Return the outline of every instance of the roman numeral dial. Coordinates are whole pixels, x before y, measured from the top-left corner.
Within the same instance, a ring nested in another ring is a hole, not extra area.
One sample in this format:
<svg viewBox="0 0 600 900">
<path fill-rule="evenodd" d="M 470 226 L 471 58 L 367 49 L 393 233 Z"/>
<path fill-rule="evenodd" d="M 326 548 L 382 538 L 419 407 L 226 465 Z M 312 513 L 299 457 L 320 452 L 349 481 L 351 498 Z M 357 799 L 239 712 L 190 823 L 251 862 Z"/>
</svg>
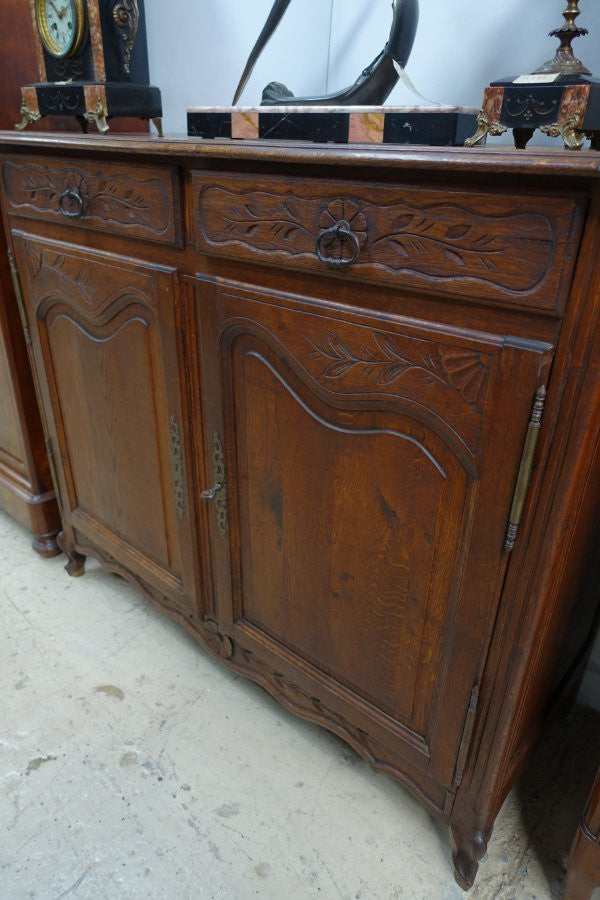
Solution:
<svg viewBox="0 0 600 900">
<path fill-rule="evenodd" d="M 58 58 L 74 55 L 80 48 L 85 32 L 85 18 L 83 0 L 36 0 L 36 23 L 43 43 L 48 53 Z"/>
</svg>

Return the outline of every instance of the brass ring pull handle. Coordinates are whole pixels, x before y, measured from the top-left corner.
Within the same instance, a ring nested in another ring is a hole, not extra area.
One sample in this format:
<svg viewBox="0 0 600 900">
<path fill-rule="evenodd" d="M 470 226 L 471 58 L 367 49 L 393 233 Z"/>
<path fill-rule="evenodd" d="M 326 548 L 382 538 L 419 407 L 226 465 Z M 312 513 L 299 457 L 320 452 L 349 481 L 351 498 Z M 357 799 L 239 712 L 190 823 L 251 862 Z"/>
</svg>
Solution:
<svg viewBox="0 0 600 900">
<path fill-rule="evenodd" d="M 82 217 L 85 211 L 85 202 L 79 191 L 75 188 L 65 190 L 59 199 L 59 209 L 62 215 L 70 219 L 77 219 Z"/>
<path fill-rule="evenodd" d="M 333 268 L 342 269 L 348 268 L 357 262 L 361 249 L 359 241 L 347 221 L 341 220 L 334 225 L 320 233 L 316 242 L 316 252 L 320 261 Z M 353 250 L 352 256 L 348 258 L 338 258 L 325 255 L 323 251 L 328 249 L 337 237 L 341 242 L 348 241 L 352 244 Z"/>
<path fill-rule="evenodd" d="M 222 484 L 217 482 L 213 487 L 208 489 L 201 492 L 200 498 L 204 500 L 213 500 L 222 489 Z"/>
</svg>

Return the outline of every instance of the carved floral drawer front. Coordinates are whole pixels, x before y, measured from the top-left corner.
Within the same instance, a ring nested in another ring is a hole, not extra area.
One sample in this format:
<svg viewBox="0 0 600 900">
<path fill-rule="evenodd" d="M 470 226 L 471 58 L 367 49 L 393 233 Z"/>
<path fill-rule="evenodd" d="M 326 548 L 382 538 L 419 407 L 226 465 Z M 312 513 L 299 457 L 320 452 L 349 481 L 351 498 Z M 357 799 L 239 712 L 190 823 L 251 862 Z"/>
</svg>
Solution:
<svg viewBox="0 0 600 900">
<path fill-rule="evenodd" d="M 2 168 L 2 180 L 7 211 L 25 217 L 53 221 L 173 245 L 181 245 L 179 181 L 175 167 L 124 166 L 101 162 L 81 162 L 67 163 L 39 158 L 5 159 Z"/>
<path fill-rule="evenodd" d="M 259 263 L 328 272 L 350 273 L 366 281 L 385 282 L 398 286 L 428 287 L 478 298 L 499 299 L 523 306 L 562 313 L 569 288 L 584 217 L 585 197 L 576 194 L 555 196 L 551 205 L 542 195 L 522 196 L 344 182 L 221 175 L 217 173 L 193 173 L 192 198 L 196 229 L 195 242 L 198 253 L 241 258 Z"/>
</svg>

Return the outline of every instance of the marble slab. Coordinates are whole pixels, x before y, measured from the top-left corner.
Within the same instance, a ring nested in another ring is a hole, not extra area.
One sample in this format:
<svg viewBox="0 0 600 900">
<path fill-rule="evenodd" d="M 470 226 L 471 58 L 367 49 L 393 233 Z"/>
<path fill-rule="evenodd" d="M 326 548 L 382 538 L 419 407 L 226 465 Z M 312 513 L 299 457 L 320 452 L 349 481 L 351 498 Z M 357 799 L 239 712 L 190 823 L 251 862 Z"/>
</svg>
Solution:
<svg viewBox="0 0 600 900">
<path fill-rule="evenodd" d="M 258 107 L 192 107 L 187 110 L 188 134 L 200 138 L 225 139 L 307 141 L 325 143 L 398 144 L 424 144 L 432 146 L 462 146 L 466 138 L 472 135 L 476 129 L 477 109 L 446 106 L 419 107 L 327 106 L 314 107 L 290 106 L 262 106 Z"/>
</svg>

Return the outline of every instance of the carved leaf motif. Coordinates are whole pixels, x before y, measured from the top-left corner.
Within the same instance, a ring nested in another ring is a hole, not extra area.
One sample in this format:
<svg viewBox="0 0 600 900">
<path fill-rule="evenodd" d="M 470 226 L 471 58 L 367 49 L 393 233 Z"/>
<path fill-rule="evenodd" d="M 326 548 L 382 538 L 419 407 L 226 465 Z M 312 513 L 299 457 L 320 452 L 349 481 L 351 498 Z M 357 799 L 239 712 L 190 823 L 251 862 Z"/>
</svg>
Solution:
<svg viewBox="0 0 600 900">
<path fill-rule="evenodd" d="M 408 227 L 415 217 L 414 214 L 408 214 L 397 217 L 394 221 L 393 226 L 396 229 L 400 230 Z"/>
<path fill-rule="evenodd" d="M 463 225 L 459 224 L 448 228 L 445 235 L 446 238 L 452 240 L 456 240 L 461 238 L 468 234 L 471 230 L 472 226 L 468 225 Z"/>
<path fill-rule="evenodd" d="M 454 250 L 447 248 L 445 248 L 444 252 L 446 257 L 450 262 L 463 267 L 466 265 L 464 258 L 460 253 Z"/>
<path fill-rule="evenodd" d="M 72 254 L 66 253 L 47 246 L 38 247 L 34 241 L 28 241 L 25 249 L 27 264 L 31 276 L 33 292 L 37 302 L 49 297 L 64 300 L 70 305 L 86 308 L 87 314 L 98 314 L 116 300 L 127 297 L 128 301 L 139 300 L 143 303 L 153 303 L 153 293 L 149 288 L 147 274 L 128 272 L 124 281 L 124 270 Z"/>
<path fill-rule="evenodd" d="M 249 237 L 261 231 L 276 239 L 290 241 L 299 232 L 310 233 L 302 223 L 292 200 L 285 200 L 269 206 L 266 210 L 258 208 L 248 201 L 241 208 L 233 206 L 226 211 L 224 218 L 226 223 L 225 232 L 235 237 Z"/>
<path fill-rule="evenodd" d="M 337 362 L 333 362 L 327 367 L 323 373 L 325 377 L 339 377 L 355 365 L 354 361 L 341 361 Z"/>
<path fill-rule="evenodd" d="M 354 368 L 361 373 L 365 381 L 382 387 L 392 384 L 411 371 L 417 374 L 420 380 L 426 384 L 442 383 L 456 392 L 470 406 L 476 406 L 487 372 L 487 366 L 481 355 L 475 352 L 446 349 L 433 344 L 430 350 L 419 349 L 411 355 L 401 351 L 391 335 L 381 332 L 372 332 L 376 350 L 364 346 L 355 352 L 334 332 L 329 331 L 321 342 L 306 339 L 312 347 L 311 356 L 328 362 L 320 375 L 325 378 L 339 378 Z M 422 347 L 429 347 L 424 342 Z"/>
<path fill-rule="evenodd" d="M 77 190 L 85 202 L 85 219 L 88 224 L 94 223 L 95 218 L 104 224 L 117 224 L 141 228 L 160 235 L 171 227 L 169 198 L 167 182 L 161 177 L 141 177 L 137 179 L 117 170 L 110 178 L 104 174 L 73 168 L 46 169 L 39 166 L 18 167 L 6 162 L 3 172 L 8 202 L 16 209 L 31 206 L 38 212 L 59 215 L 59 200 L 66 190 Z"/>
<path fill-rule="evenodd" d="M 50 200 L 58 196 L 57 189 L 48 176 L 37 181 L 30 177 L 26 178 L 23 184 L 23 191 L 28 193 L 32 202 L 41 199 Z"/>
<path fill-rule="evenodd" d="M 439 253 L 449 263 L 462 269 L 477 267 L 490 271 L 498 267 L 492 256 L 505 253 L 507 248 L 503 246 L 496 236 L 488 232 L 486 223 L 483 232 L 478 232 L 474 224 L 459 222 L 453 225 L 445 225 L 442 218 L 439 222 L 431 216 L 406 213 L 394 218 L 389 232 L 376 239 L 372 247 L 390 245 L 406 259 L 427 255 L 429 260 L 434 260 Z"/>
<path fill-rule="evenodd" d="M 88 291 L 97 283 L 90 270 L 78 265 L 73 272 L 72 268 L 73 260 L 60 253 L 56 253 L 45 250 L 39 253 L 30 246 L 28 252 L 30 266 L 34 280 L 41 276 L 46 277 L 47 272 L 53 274 L 59 281 L 64 283 L 69 289 L 75 287 L 80 297 L 90 305 L 94 300 Z"/>
<path fill-rule="evenodd" d="M 120 196 L 116 185 L 106 185 L 93 196 L 89 201 L 104 206 L 107 210 L 114 211 L 120 209 L 124 210 L 133 220 L 141 213 L 146 213 L 150 210 L 144 197 L 130 189 L 125 190 Z"/>
</svg>

